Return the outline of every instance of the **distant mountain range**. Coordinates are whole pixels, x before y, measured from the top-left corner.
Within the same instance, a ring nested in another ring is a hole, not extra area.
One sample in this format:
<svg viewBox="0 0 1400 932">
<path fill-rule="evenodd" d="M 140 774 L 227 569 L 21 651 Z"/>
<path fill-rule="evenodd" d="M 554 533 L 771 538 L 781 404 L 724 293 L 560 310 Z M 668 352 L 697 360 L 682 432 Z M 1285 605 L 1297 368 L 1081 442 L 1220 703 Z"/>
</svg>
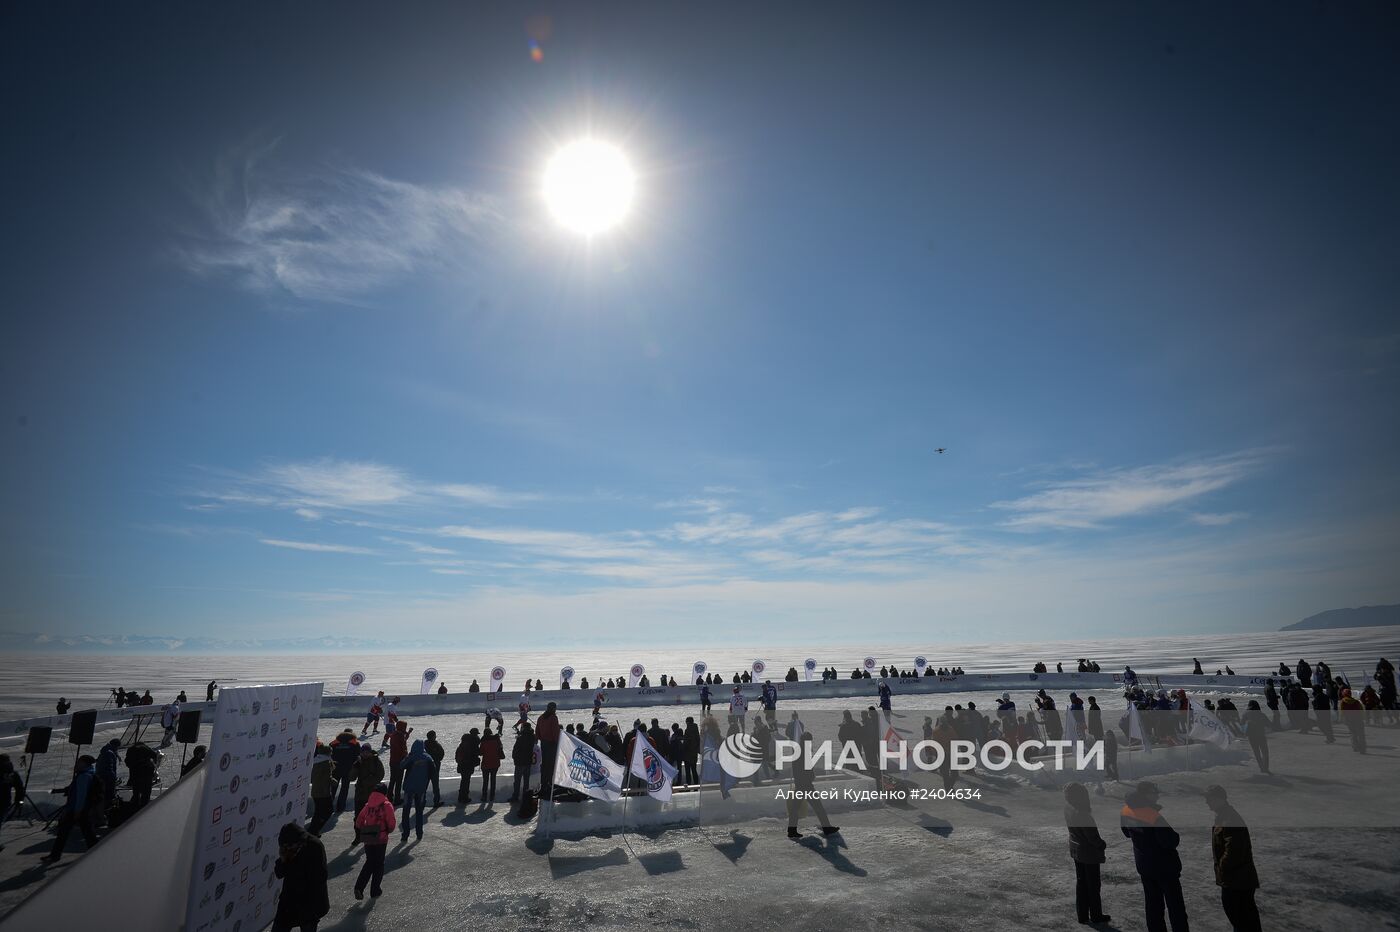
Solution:
<svg viewBox="0 0 1400 932">
<path fill-rule="evenodd" d="M 1300 621 L 1283 627 L 1282 631 L 1335 629 L 1342 628 L 1400 625 L 1400 605 L 1383 605 L 1328 610 L 1308 617 Z"/>
<path fill-rule="evenodd" d="M 386 651 L 463 647 L 437 641 L 393 641 L 341 636 L 330 636 L 272 639 L 229 640 L 205 637 L 189 637 L 70 635 L 0 631 L 0 652 L 113 652 L 143 654 L 180 653 L 189 654 L 214 653 L 276 653 Z"/>
</svg>

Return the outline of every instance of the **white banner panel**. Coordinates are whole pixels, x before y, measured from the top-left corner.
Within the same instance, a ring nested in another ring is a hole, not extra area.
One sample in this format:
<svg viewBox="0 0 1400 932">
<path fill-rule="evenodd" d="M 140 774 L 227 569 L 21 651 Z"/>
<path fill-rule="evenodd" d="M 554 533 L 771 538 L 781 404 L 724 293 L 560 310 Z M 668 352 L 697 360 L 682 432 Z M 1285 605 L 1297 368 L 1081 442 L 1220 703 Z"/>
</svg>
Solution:
<svg viewBox="0 0 1400 932">
<path fill-rule="evenodd" d="M 261 929 L 272 921 L 281 887 L 272 869 L 279 852 L 277 836 L 284 823 L 301 820 L 306 810 L 311 764 L 324 684 L 302 684 L 221 689 L 214 715 L 206 778 L 197 818 L 196 842 L 186 910 L 186 932 L 231 928 Z"/>
</svg>

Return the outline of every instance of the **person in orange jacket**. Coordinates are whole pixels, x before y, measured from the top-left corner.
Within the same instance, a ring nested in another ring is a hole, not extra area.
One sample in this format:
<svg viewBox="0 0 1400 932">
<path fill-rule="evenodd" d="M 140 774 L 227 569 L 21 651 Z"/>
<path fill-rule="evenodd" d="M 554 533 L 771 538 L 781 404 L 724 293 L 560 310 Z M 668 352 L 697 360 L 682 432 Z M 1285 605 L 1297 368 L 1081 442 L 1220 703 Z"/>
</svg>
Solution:
<svg viewBox="0 0 1400 932">
<path fill-rule="evenodd" d="M 353 890 L 357 900 L 363 899 L 365 887 L 369 885 L 371 897 L 376 898 L 382 894 L 382 885 L 385 857 L 389 837 L 397 823 L 394 806 L 388 799 L 388 787 L 381 783 L 376 787 L 355 820 L 357 839 L 365 845 L 365 860 Z"/>
<path fill-rule="evenodd" d="M 1366 712 L 1364 704 L 1358 699 L 1354 697 L 1350 688 L 1344 688 L 1341 692 L 1341 698 L 1338 705 L 1344 722 L 1349 730 L 1352 750 L 1360 754 L 1367 754 L 1365 723 Z"/>
</svg>

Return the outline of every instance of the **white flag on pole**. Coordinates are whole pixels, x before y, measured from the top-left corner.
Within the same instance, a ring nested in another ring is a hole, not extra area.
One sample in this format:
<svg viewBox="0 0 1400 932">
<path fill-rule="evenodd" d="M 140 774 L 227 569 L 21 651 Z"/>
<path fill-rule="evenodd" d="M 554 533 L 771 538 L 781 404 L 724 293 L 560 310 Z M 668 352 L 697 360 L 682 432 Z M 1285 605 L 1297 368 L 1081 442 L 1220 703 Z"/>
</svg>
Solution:
<svg viewBox="0 0 1400 932">
<path fill-rule="evenodd" d="M 872 675 L 877 665 L 876 657 L 868 656 L 863 659 L 862 664 L 865 671 L 871 673 Z"/>
<path fill-rule="evenodd" d="M 1064 739 L 1076 744 L 1083 743 L 1084 739 L 1082 730 L 1080 726 L 1078 714 L 1072 707 L 1066 712 L 1066 716 L 1064 732 Z M 1048 714 L 1059 714 L 1057 713 L 1046 713 Z"/>
<path fill-rule="evenodd" d="M 708 670 L 707 664 L 703 661 L 697 661 L 693 664 L 692 671 L 692 681 L 701 680 Z"/>
<path fill-rule="evenodd" d="M 1232 741 L 1232 737 L 1224 724 L 1213 714 L 1206 709 L 1192 707 L 1190 711 L 1190 723 L 1189 736 L 1194 739 L 1215 744 L 1221 747 L 1228 747 Z"/>
<path fill-rule="evenodd" d="M 764 677 L 766 670 L 766 662 L 760 659 L 755 659 L 751 665 L 751 672 L 754 682 L 757 682 Z"/>
<path fill-rule="evenodd" d="M 917 656 L 914 661 L 914 666 L 916 675 L 923 676 L 928 663 L 924 656 Z"/>
<path fill-rule="evenodd" d="M 352 696 L 357 694 L 358 688 L 362 685 L 365 680 L 365 674 L 360 671 L 354 671 L 348 679 L 345 691 L 345 696 Z"/>
<path fill-rule="evenodd" d="M 677 772 L 675 768 L 661 756 L 651 743 L 645 732 L 639 729 L 635 732 L 635 740 L 630 762 L 630 772 L 646 784 L 648 795 L 663 802 L 671 800 L 673 782 Z"/>
<path fill-rule="evenodd" d="M 420 684 L 420 695 L 430 693 L 436 684 L 438 677 L 438 670 L 432 666 L 424 670 L 422 676 L 422 680 Z"/>
<path fill-rule="evenodd" d="M 560 678 L 560 689 L 565 688 L 569 686 L 575 674 L 574 669 L 570 666 L 566 666 L 561 669 L 559 676 Z"/>
<path fill-rule="evenodd" d="M 624 768 L 605 756 L 595 748 L 566 732 L 561 735 L 557 753 L 553 779 L 558 786 L 571 788 L 593 798 L 610 801 L 616 801 L 622 798 L 622 786 L 625 774 Z"/>
<path fill-rule="evenodd" d="M 633 688 L 637 687 L 641 678 L 644 674 L 644 666 L 640 663 L 633 663 L 629 670 L 629 688 Z"/>
<path fill-rule="evenodd" d="M 807 658 L 804 662 L 804 671 L 806 681 L 811 681 L 817 666 L 816 660 L 812 658 Z"/>
<path fill-rule="evenodd" d="M 1141 743 L 1143 750 L 1148 752 L 1152 751 L 1151 742 L 1144 728 L 1140 717 L 1140 713 L 1135 703 L 1130 702 L 1128 712 L 1129 723 L 1128 734 L 1130 739 L 1138 739 Z"/>
<path fill-rule="evenodd" d="M 500 665 L 496 665 L 491 669 L 489 677 L 489 692 L 494 693 L 502 690 L 506 673 L 506 669 Z"/>
</svg>

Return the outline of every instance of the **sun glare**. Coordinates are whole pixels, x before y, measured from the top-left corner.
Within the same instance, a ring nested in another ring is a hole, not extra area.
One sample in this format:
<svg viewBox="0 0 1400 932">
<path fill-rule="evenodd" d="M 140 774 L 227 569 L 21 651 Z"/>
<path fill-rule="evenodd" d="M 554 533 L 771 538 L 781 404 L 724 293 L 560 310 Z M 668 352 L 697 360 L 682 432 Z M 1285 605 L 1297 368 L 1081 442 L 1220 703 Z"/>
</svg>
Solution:
<svg viewBox="0 0 1400 932">
<path fill-rule="evenodd" d="M 635 176 L 625 154 L 614 145 L 591 139 L 582 139 L 566 145 L 553 156 L 545 170 L 543 191 L 545 201 L 556 220 L 568 229 L 589 236 L 605 231 L 619 223 L 627 213 L 634 195 Z"/>
</svg>

